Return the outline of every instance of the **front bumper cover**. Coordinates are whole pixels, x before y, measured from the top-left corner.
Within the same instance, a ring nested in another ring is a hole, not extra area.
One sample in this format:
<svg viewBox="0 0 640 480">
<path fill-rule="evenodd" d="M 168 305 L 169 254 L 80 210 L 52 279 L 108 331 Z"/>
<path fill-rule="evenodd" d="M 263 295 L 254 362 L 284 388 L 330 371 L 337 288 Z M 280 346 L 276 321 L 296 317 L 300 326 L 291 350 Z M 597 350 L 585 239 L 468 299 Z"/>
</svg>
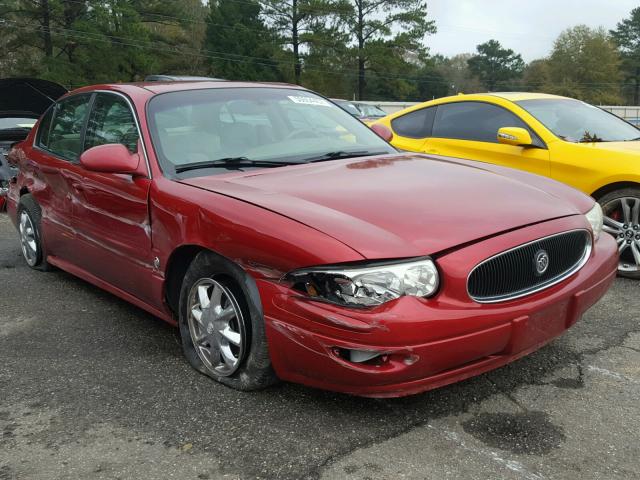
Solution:
<svg viewBox="0 0 640 480">
<path fill-rule="evenodd" d="M 393 397 L 414 394 L 459 381 L 505 365 L 539 348 L 561 334 L 578 320 L 582 314 L 604 295 L 615 278 L 617 269 L 617 249 L 612 236 L 603 235 L 593 248 L 590 259 L 581 270 L 559 284 L 527 297 L 495 304 L 479 304 L 472 301 L 466 291 L 466 275 L 478 262 L 508 248 L 561 231 L 586 227 L 584 217 L 576 216 L 553 221 L 501 235 L 452 252 L 438 258 L 443 286 L 435 298 L 427 299 L 405 297 L 371 310 L 355 310 L 312 301 L 295 294 L 284 285 L 266 280 L 257 280 L 263 304 L 267 335 L 273 364 L 279 378 L 319 388 L 372 397 Z M 347 361 L 340 351 L 353 350 L 379 353 L 384 361 L 358 363 Z"/>
</svg>

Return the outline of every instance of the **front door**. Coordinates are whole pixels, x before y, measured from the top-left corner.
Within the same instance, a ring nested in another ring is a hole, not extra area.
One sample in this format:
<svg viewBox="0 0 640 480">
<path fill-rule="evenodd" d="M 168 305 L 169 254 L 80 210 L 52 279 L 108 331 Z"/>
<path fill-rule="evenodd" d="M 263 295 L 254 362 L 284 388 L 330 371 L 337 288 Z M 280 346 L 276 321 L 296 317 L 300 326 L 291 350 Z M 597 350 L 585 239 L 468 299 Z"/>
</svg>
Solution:
<svg viewBox="0 0 640 480">
<path fill-rule="evenodd" d="M 463 101 L 438 105 L 430 136 L 421 149 L 426 153 L 469 159 L 515 168 L 546 176 L 550 175 L 550 162 L 549 151 L 533 130 L 517 116 L 503 107 L 485 102 Z M 504 127 L 518 127 L 528 129 L 536 146 L 523 147 L 500 144 L 497 140 L 498 130 Z"/>
<path fill-rule="evenodd" d="M 151 180 L 147 177 L 110 173 L 93 172 L 82 168 L 78 175 L 70 182 L 74 193 L 73 220 L 76 233 L 78 253 L 76 262 L 80 267 L 99 278 L 144 301 L 152 303 L 150 278 L 153 271 L 151 232 L 149 217 L 148 197 Z M 117 143 L 125 145 L 133 152 L 138 152 L 140 135 L 131 105 L 125 97 L 118 93 L 96 93 L 89 117 L 84 138 L 84 150 L 100 145 Z M 140 161 L 145 162 L 144 152 L 140 151 Z"/>
</svg>

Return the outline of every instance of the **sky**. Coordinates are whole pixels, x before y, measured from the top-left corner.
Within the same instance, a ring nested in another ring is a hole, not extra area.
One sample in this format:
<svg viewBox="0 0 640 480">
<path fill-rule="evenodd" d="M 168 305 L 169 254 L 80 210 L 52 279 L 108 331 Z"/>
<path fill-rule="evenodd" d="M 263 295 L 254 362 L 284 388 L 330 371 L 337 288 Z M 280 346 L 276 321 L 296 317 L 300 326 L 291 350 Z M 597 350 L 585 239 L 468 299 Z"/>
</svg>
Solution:
<svg viewBox="0 0 640 480">
<path fill-rule="evenodd" d="M 526 62 L 549 55 L 555 38 L 566 28 L 580 24 L 585 24 L 592 27 L 602 26 L 608 29 L 614 28 L 619 21 L 627 17 L 632 9 L 640 6 L 640 1 L 634 0 L 467 0 L 428 0 L 428 16 L 436 21 L 438 32 L 426 38 L 426 42 L 432 54 L 438 53 L 449 56 L 461 53 L 473 53 L 477 45 L 491 39 L 496 39 L 504 46 L 512 49 L 521 55 Z"/>
</svg>

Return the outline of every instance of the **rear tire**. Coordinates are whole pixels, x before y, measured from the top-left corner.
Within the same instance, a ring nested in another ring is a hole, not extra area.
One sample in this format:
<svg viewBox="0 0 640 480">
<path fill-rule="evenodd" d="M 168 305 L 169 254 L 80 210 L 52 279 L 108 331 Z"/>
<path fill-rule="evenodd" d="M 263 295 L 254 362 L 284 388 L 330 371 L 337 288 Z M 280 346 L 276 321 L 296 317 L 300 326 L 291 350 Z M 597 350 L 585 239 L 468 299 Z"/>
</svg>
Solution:
<svg viewBox="0 0 640 480">
<path fill-rule="evenodd" d="M 179 325 L 184 354 L 189 362 L 195 369 L 221 383 L 238 390 L 247 391 L 262 389 L 277 382 L 277 378 L 273 370 L 268 350 L 261 304 L 258 292 L 254 282 L 241 268 L 222 257 L 208 251 L 202 251 L 192 262 L 185 275 L 180 293 L 179 314 Z"/>
<path fill-rule="evenodd" d="M 46 261 L 46 252 L 44 245 L 42 234 L 41 225 L 42 212 L 40 207 L 31 194 L 25 194 L 20 199 L 17 210 L 17 218 L 18 228 L 23 256 L 28 266 L 33 269 L 41 271 L 49 271 L 54 268 Z"/>
<path fill-rule="evenodd" d="M 640 279 L 640 188 L 626 188 L 611 192 L 599 198 L 598 201 L 602 207 L 605 217 L 605 230 L 616 239 L 620 253 L 620 260 L 618 272 L 618 276 L 634 279 Z"/>
</svg>

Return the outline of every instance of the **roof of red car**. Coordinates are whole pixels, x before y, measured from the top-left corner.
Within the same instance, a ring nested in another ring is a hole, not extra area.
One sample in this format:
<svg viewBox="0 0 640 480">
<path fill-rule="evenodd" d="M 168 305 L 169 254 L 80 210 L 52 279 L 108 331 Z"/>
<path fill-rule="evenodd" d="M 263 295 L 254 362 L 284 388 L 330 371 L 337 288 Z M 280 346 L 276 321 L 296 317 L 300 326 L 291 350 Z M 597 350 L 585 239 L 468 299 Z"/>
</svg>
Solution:
<svg viewBox="0 0 640 480">
<path fill-rule="evenodd" d="M 113 90 L 120 91 L 124 93 L 130 93 L 146 91 L 152 94 L 158 94 L 173 91 L 222 88 L 253 88 L 260 87 L 305 89 L 297 85 L 281 83 L 253 82 L 215 81 L 167 81 L 165 82 L 149 82 L 127 83 L 101 84 L 82 87 L 70 93 L 76 93 L 85 91 L 104 90 Z"/>
</svg>

